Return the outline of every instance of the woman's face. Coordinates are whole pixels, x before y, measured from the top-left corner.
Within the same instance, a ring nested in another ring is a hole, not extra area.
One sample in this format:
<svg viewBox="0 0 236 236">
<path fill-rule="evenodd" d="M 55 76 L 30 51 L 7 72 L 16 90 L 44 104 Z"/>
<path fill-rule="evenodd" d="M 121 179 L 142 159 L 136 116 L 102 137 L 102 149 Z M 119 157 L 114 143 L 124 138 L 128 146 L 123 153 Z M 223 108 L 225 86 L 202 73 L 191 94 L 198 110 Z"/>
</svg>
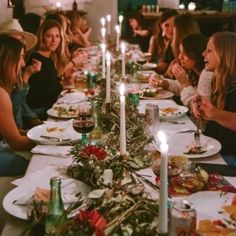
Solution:
<svg viewBox="0 0 236 236">
<path fill-rule="evenodd" d="M 61 37 L 60 32 L 58 27 L 54 27 L 50 29 L 45 32 L 43 38 L 46 51 L 47 50 L 53 52 L 57 49 L 60 44 L 61 40 Z"/>
<path fill-rule="evenodd" d="M 218 66 L 220 62 L 219 57 L 217 55 L 212 39 L 210 39 L 207 45 L 207 47 L 205 51 L 203 53 L 205 65 L 205 69 L 210 71 L 214 71 Z"/>
<path fill-rule="evenodd" d="M 173 37 L 174 21 L 174 16 L 169 18 L 166 21 L 161 24 L 161 28 L 163 33 L 163 36 L 165 36 L 169 39 L 172 39 Z"/>
<path fill-rule="evenodd" d="M 182 67 L 185 69 L 189 70 L 194 68 L 196 64 L 195 60 L 194 60 L 187 56 L 185 52 L 182 43 L 180 46 L 180 50 L 179 59 Z"/>
<path fill-rule="evenodd" d="M 133 30 L 138 28 L 139 25 L 137 20 L 133 18 L 132 18 L 130 19 L 129 20 L 129 24 L 130 26 Z"/>
</svg>

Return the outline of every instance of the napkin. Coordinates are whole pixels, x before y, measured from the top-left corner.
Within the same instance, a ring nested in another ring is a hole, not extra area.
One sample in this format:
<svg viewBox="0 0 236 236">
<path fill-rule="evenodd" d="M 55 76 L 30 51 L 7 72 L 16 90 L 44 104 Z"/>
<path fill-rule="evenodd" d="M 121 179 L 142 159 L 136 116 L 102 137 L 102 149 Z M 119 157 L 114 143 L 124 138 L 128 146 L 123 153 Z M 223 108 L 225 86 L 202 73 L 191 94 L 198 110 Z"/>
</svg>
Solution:
<svg viewBox="0 0 236 236">
<path fill-rule="evenodd" d="M 37 145 L 30 151 L 33 153 L 48 155 L 60 157 L 66 157 L 70 156 L 70 151 L 72 147 L 73 146 L 57 146 L 41 145 Z"/>
<path fill-rule="evenodd" d="M 61 182 L 61 193 L 62 199 L 64 204 L 68 204 L 76 202 L 81 199 L 84 200 L 90 191 L 90 187 L 82 182 L 77 180 L 71 179 L 67 178 L 69 179 L 62 179 Z M 21 194 L 17 196 L 13 203 L 17 205 L 28 205 L 33 203 L 35 191 L 37 189 L 28 189 L 27 191 L 27 187 L 21 186 Z"/>
</svg>

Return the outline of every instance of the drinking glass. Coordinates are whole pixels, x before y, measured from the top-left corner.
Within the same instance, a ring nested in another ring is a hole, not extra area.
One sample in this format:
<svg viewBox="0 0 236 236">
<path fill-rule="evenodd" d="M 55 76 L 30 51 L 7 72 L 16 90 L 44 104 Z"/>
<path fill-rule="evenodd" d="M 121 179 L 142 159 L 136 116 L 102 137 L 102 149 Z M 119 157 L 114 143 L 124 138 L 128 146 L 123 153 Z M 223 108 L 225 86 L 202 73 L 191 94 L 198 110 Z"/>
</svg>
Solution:
<svg viewBox="0 0 236 236">
<path fill-rule="evenodd" d="M 91 113 L 91 109 L 89 110 L 79 108 L 78 115 L 73 121 L 73 127 L 75 131 L 82 134 L 82 144 L 85 145 L 86 145 L 87 141 L 87 133 L 88 133 L 93 130 L 93 129 L 95 125 L 95 121 Z"/>
</svg>

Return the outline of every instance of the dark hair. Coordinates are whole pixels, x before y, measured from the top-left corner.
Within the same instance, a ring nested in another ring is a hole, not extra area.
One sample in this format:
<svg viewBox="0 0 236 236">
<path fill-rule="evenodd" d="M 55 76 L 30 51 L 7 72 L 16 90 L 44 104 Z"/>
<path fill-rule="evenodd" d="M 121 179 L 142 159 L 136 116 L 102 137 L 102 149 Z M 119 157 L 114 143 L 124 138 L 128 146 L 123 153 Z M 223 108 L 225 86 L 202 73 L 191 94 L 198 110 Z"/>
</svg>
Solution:
<svg viewBox="0 0 236 236">
<path fill-rule="evenodd" d="M 128 18 L 129 19 L 135 19 L 141 27 L 145 27 L 145 20 L 143 16 L 140 12 L 134 11 L 136 12 L 133 12 L 129 13 Z"/>
<path fill-rule="evenodd" d="M 20 59 L 20 54 L 22 49 L 25 48 L 24 44 L 19 40 L 13 37 L 6 34 L 2 34 L 1 36 L 0 34 L 0 62 L 1 60 L 0 67 L 0 82 L 4 84 L 6 84 L 14 78 L 14 76 L 17 76 L 17 65 Z M 15 67 L 15 74 L 11 72 Z"/>
<path fill-rule="evenodd" d="M 164 23 L 166 20 L 174 16 L 177 16 L 178 14 L 177 10 L 173 9 L 169 9 L 165 11 L 161 14 L 159 22 L 160 22 L 160 24 Z"/>
<path fill-rule="evenodd" d="M 182 45 L 185 53 L 188 57 L 192 59 L 196 62 L 197 68 L 199 71 L 203 70 L 205 64 L 204 63 L 204 59 L 203 55 L 202 55 L 205 50 L 207 46 L 207 39 L 204 35 L 200 34 L 192 34 L 183 38 Z"/>
<path fill-rule="evenodd" d="M 37 14 L 33 13 L 28 13 L 22 17 L 19 22 L 21 25 L 24 31 L 26 31 L 34 34 L 37 35 L 39 27 L 40 27 L 41 20 L 41 16 Z"/>
</svg>

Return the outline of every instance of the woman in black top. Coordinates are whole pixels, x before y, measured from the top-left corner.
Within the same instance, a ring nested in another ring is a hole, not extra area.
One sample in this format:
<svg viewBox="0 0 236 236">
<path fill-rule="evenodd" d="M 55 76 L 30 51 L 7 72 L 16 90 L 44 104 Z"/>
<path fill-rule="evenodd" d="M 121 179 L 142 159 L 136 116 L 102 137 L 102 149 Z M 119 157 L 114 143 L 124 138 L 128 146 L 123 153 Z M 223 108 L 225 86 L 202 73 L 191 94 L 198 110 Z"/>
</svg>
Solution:
<svg viewBox="0 0 236 236">
<path fill-rule="evenodd" d="M 34 58 L 42 62 L 41 71 L 32 75 L 29 80 L 30 87 L 27 98 L 27 102 L 34 111 L 41 119 L 45 119 L 47 117 L 46 112 L 56 101 L 58 96 L 62 90 L 62 87 L 59 81 L 58 75 L 59 73 L 59 68 L 63 67 L 67 62 L 64 51 L 65 47 L 65 42 L 63 32 L 61 27 L 56 21 L 52 20 L 46 20 L 41 26 L 39 32 L 39 36 L 37 50 L 30 56 L 28 64 L 30 64 Z"/>
</svg>

